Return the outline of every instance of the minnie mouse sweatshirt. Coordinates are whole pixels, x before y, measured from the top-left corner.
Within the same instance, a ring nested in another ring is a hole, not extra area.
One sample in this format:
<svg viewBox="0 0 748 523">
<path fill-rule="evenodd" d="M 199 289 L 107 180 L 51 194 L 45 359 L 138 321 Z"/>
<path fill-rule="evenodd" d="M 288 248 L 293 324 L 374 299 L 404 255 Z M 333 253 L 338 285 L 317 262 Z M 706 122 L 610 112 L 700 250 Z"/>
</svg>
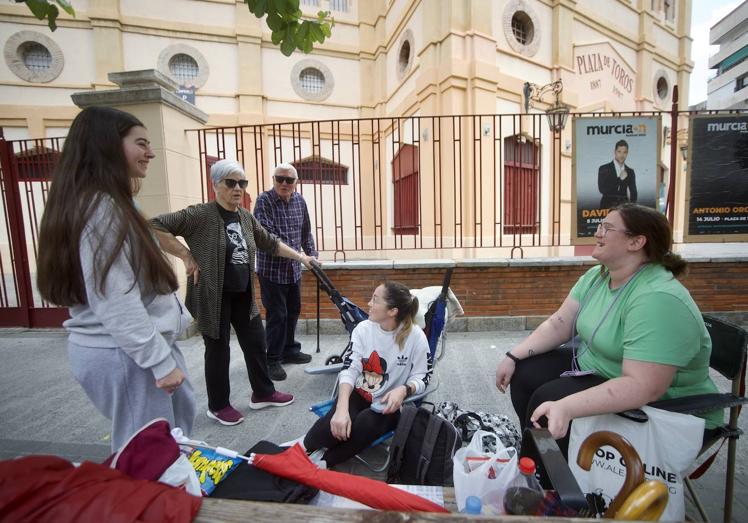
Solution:
<svg viewBox="0 0 748 523">
<path fill-rule="evenodd" d="M 408 383 L 414 385 L 416 394 L 423 392 L 428 384 L 432 373 L 432 364 L 427 339 L 420 327 L 414 324 L 401 350 L 396 341 L 399 328 L 393 331 L 386 331 L 377 323 L 366 320 L 356 326 L 351 336 L 352 350 L 346 357 L 338 379 L 340 384 L 350 384 L 354 391 L 372 403 L 372 409 L 381 413 L 385 406 L 380 399 L 390 390 Z"/>
</svg>

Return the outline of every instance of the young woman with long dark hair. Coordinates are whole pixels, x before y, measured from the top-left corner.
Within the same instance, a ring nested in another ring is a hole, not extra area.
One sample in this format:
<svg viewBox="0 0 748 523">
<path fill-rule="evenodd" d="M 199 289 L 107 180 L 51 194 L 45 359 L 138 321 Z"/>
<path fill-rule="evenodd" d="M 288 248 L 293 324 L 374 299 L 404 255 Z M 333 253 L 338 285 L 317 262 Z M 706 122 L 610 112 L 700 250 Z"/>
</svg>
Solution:
<svg viewBox="0 0 748 523">
<path fill-rule="evenodd" d="M 69 307 L 70 317 L 63 325 L 69 333 L 68 350 L 73 374 L 98 410 L 112 421 L 112 449 L 118 449 L 138 429 L 153 418 L 163 417 L 189 434 L 194 420 L 195 400 L 191 385 L 187 379 L 184 359 L 174 340 L 192 319 L 174 292 L 178 286 L 174 273 L 155 241 L 147 222 L 138 210 L 133 199 L 154 155 L 144 125 L 131 114 L 111 108 L 90 107 L 83 110 L 73 121 L 53 178 L 39 233 L 38 286 L 43 298 L 55 304 Z"/>
</svg>

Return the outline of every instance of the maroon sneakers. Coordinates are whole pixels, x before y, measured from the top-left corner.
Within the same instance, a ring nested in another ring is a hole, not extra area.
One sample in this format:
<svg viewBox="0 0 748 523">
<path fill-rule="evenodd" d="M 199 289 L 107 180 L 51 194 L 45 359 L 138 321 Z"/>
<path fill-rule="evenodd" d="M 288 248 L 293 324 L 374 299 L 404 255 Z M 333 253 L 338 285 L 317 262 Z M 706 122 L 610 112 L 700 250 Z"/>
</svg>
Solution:
<svg viewBox="0 0 748 523">
<path fill-rule="evenodd" d="M 229 405 L 218 411 L 212 411 L 208 410 L 206 413 L 207 417 L 227 426 L 232 426 L 241 423 L 244 419 L 241 413 L 229 404 Z"/>
<path fill-rule="evenodd" d="M 250 408 L 255 410 L 270 407 L 280 407 L 290 405 L 294 400 L 294 396 L 290 394 L 274 391 L 272 395 L 262 398 L 257 397 L 255 393 L 252 393 L 250 403 Z"/>
</svg>

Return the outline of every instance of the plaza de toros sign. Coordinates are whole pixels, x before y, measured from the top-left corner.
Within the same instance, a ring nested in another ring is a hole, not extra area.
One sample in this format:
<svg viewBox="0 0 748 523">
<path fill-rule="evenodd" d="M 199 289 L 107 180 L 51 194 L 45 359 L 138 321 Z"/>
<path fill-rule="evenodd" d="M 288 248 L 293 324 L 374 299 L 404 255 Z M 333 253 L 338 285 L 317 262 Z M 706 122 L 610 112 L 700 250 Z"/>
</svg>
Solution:
<svg viewBox="0 0 748 523">
<path fill-rule="evenodd" d="M 564 83 L 575 89 L 579 93 L 585 93 L 584 100 L 584 105 L 590 105 L 606 101 L 610 109 L 617 110 L 631 109 L 635 107 L 635 85 L 636 79 L 635 72 L 614 48 L 608 42 L 575 46 L 574 51 L 574 74 L 564 76 Z"/>
</svg>

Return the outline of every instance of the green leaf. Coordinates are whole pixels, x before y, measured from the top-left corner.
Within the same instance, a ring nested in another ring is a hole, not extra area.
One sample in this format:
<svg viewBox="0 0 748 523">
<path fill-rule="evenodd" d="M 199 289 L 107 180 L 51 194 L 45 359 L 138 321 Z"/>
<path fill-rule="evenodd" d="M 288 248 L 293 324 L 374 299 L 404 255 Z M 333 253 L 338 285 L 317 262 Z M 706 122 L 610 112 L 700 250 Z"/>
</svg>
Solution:
<svg viewBox="0 0 748 523">
<path fill-rule="evenodd" d="M 293 38 L 287 38 L 281 43 L 280 50 L 284 56 L 289 56 L 292 54 L 296 47 L 294 43 Z"/>
<path fill-rule="evenodd" d="M 46 18 L 48 14 L 50 7 L 49 3 L 45 0 L 25 0 L 26 5 L 28 6 L 32 13 L 37 19 L 42 20 Z"/>
<path fill-rule="evenodd" d="M 285 34 L 285 29 L 280 29 L 282 30 L 273 31 L 271 35 L 271 40 L 274 45 L 278 45 L 282 40 Z"/>
<path fill-rule="evenodd" d="M 312 40 L 323 44 L 325 37 L 323 31 L 318 23 L 313 23 L 309 22 L 310 30 L 310 35 Z"/>
<path fill-rule="evenodd" d="M 265 15 L 267 7 L 267 0 L 246 0 L 247 6 L 248 4 L 249 9 L 257 18 L 261 18 Z"/>
<path fill-rule="evenodd" d="M 332 33 L 330 24 L 326 23 L 321 23 L 323 24 L 320 24 L 321 31 L 323 32 L 325 37 L 330 38 Z"/>
<path fill-rule="evenodd" d="M 297 46 L 302 47 L 305 42 L 311 41 L 308 22 L 303 22 L 296 31 L 294 37 Z"/>
<path fill-rule="evenodd" d="M 66 13 L 71 16 L 75 16 L 75 12 L 73 7 L 71 3 L 67 0 L 56 0 L 56 3 L 61 6 Z"/>
<path fill-rule="evenodd" d="M 269 12 L 266 21 L 267 26 L 272 30 L 270 31 L 276 31 L 284 28 L 284 22 L 282 18 L 275 12 Z"/>
<path fill-rule="evenodd" d="M 48 25 L 51 31 L 55 31 L 57 27 L 56 20 L 59 14 L 59 11 L 56 6 L 50 5 L 47 11 Z"/>
</svg>

